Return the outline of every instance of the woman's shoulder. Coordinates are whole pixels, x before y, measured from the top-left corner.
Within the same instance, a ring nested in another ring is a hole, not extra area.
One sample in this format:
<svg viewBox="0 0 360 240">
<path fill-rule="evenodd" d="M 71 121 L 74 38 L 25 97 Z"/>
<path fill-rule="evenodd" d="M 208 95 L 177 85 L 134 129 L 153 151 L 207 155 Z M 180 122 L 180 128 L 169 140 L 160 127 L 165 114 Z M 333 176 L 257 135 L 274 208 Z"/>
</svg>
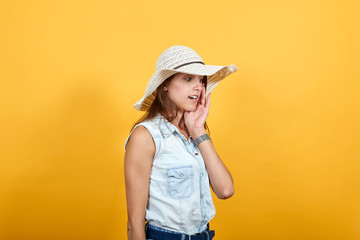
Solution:
<svg viewBox="0 0 360 240">
<path fill-rule="evenodd" d="M 126 141 L 125 146 L 125 151 L 128 146 L 134 146 L 132 145 L 138 146 L 142 146 L 153 147 L 154 150 L 155 148 L 155 147 L 153 139 L 151 134 L 147 128 L 141 125 L 139 125 L 134 129 L 133 129 L 132 133 L 131 133 Z"/>
<path fill-rule="evenodd" d="M 130 141 L 135 142 L 138 144 L 153 144 L 158 137 L 160 136 L 160 132 L 159 125 L 156 117 L 152 119 L 149 119 L 138 124 L 134 126 L 125 143 L 125 149 Z"/>
<path fill-rule="evenodd" d="M 132 131 L 131 138 L 136 140 L 138 142 L 150 142 L 148 141 L 152 139 L 151 134 L 148 129 L 144 126 L 143 125 L 139 125 Z"/>
</svg>

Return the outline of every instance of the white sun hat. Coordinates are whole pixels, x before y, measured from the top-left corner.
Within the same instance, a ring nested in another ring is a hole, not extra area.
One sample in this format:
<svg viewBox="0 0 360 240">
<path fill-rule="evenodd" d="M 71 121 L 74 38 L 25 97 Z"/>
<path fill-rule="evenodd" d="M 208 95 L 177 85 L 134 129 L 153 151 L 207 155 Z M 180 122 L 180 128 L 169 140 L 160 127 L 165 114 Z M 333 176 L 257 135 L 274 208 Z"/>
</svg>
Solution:
<svg viewBox="0 0 360 240">
<path fill-rule="evenodd" d="M 177 73 L 185 73 L 195 75 L 202 75 L 207 76 L 207 81 L 206 96 L 213 90 L 220 81 L 232 73 L 239 69 L 233 64 L 223 66 L 205 65 L 201 57 L 192 49 L 188 47 L 179 45 L 175 45 L 170 47 L 163 52 L 162 52 L 157 61 L 156 66 L 156 71 L 148 82 L 144 96 L 139 101 L 133 105 L 138 110 L 143 111 L 147 111 L 150 107 L 155 98 L 158 86 L 162 84 L 167 78 Z"/>
</svg>

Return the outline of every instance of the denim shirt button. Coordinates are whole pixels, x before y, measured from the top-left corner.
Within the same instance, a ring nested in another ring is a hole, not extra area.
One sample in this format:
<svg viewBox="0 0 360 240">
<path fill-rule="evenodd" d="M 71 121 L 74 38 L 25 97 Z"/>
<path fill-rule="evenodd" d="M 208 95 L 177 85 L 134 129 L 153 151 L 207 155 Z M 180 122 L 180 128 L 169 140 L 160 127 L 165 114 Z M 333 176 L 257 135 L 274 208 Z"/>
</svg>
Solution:
<svg viewBox="0 0 360 240">
<path fill-rule="evenodd" d="M 197 151 L 195 154 L 196 155 L 198 155 Z"/>
<path fill-rule="evenodd" d="M 206 219 L 207 217 L 205 214 L 203 218 Z"/>
<path fill-rule="evenodd" d="M 202 178 L 204 175 L 203 171 L 201 174 Z"/>
<path fill-rule="evenodd" d="M 201 194 L 201 198 L 205 197 L 204 196 L 204 194 Z"/>
<path fill-rule="evenodd" d="M 185 175 L 182 173 L 180 173 L 180 177 L 183 177 Z"/>
</svg>

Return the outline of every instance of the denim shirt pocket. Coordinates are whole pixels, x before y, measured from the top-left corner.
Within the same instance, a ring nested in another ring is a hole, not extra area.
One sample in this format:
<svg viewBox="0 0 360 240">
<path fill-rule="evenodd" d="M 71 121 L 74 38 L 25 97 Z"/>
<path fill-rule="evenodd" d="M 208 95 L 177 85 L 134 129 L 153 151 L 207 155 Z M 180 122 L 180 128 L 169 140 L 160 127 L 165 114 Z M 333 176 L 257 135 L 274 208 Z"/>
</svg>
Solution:
<svg viewBox="0 0 360 240">
<path fill-rule="evenodd" d="M 193 170 L 192 166 L 185 166 L 183 167 L 173 168 L 167 169 L 168 187 L 168 193 L 172 198 L 176 199 L 180 199 L 189 197 L 194 191 L 194 179 Z"/>
</svg>

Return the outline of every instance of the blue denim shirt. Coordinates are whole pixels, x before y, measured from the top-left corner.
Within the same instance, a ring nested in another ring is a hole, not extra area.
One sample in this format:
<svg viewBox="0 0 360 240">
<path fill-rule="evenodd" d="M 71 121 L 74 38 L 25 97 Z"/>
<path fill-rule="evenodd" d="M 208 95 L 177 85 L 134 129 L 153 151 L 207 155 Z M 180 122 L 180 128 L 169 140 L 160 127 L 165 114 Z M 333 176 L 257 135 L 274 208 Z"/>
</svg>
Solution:
<svg viewBox="0 0 360 240">
<path fill-rule="evenodd" d="M 201 154 L 193 139 L 189 136 L 189 141 L 183 136 L 175 126 L 159 114 L 153 119 L 136 125 L 133 130 L 140 125 L 144 126 L 151 134 L 156 146 L 156 151 L 153 160 L 150 176 L 148 203 L 146 209 L 146 219 L 151 225 L 173 231 L 189 234 L 194 234 L 205 230 L 208 222 L 215 216 L 215 210 L 211 194 L 208 174 Z M 127 144 L 132 132 L 131 132 L 125 143 L 125 150 Z"/>
</svg>

